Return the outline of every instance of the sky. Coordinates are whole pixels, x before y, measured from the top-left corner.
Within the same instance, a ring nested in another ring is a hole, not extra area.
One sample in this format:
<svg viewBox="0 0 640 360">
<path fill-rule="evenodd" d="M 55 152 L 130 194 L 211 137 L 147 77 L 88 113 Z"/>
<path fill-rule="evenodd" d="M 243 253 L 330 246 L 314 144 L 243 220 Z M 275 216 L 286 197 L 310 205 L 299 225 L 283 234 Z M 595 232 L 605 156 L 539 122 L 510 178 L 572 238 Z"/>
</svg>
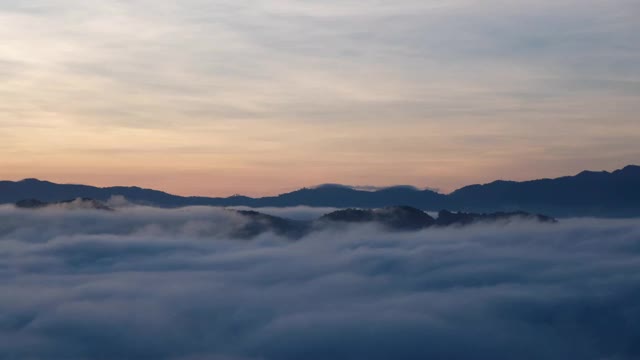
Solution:
<svg viewBox="0 0 640 360">
<path fill-rule="evenodd" d="M 34 177 L 53 181 L 107 185 L 138 185 L 185 195 L 267 195 L 325 182 L 377 186 L 404 184 L 441 189 L 445 193 L 467 184 L 502 179 L 520 180 L 573 174 L 585 169 L 612 170 L 640 161 L 640 3 L 636 0 L 437 1 L 425 0 L 242 0 L 121 1 L 73 0 L 0 1 L 0 178 L 11 180 Z"/>
</svg>

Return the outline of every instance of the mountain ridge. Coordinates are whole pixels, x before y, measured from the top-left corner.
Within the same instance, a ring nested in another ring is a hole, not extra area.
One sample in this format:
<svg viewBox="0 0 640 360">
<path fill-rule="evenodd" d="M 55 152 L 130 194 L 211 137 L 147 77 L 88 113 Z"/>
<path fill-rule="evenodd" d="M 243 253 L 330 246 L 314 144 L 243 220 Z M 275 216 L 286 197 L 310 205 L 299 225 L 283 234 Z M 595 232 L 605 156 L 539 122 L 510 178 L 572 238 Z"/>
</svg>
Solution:
<svg viewBox="0 0 640 360">
<path fill-rule="evenodd" d="M 509 211 L 523 211 L 548 214 L 558 217 L 581 216 L 622 217 L 640 216 L 640 166 L 628 165 L 621 169 L 610 171 L 584 171 L 572 176 L 521 181 L 497 180 L 489 183 L 464 186 L 448 194 L 444 194 L 428 189 L 419 189 L 408 186 L 395 186 L 373 190 L 360 190 L 346 185 L 327 184 L 312 188 L 303 188 L 278 195 L 255 198 L 241 195 L 225 197 L 180 196 L 157 190 L 131 186 L 98 187 L 78 184 L 58 184 L 48 181 L 31 178 L 18 181 L 0 181 L 0 202 L 5 204 L 33 198 L 43 201 L 61 201 L 73 198 L 91 198 L 105 202 L 114 196 L 122 196 L 134 203 L 164 207 L 207 206 L 287 207 L 291 206 L 380 208 L 400 204 L 414 207 L 428 211 L 437 211 L 444 208 L 456 211 L 486 212 Z"/>
<path fill-rule="evenodd" d="M 360 224 L 374 225 L 388 231 L 417 231 L 429 228 L 460 227 L 481 223 L 488 224 L 504 224 L 514 221 L 524 221 L 553 224 L 558 222 L 554 218 L 539 214 L 532 214 L 524 212 L 502 212 L 483 214 L 462 212 L 456 213 L 445 210 L 441 210 L 436 218 L 419 209 L 407 206 L 391 206 L 386 208 L 368 209 L 349 208 L 331 211 L 315 219 L 307 220 L 297 220 L 256 211 L 225 208 L 227 212 L 238 215 L 244 220 L 238 223 L 231 221 L 238 226 L 233 226 L 229 234 L 233 238 L 250 239 L 269 232 L 292 239 L 299 239 L 316 231 L 345 229 L 345 226 Z M 86 198 L 80 198 L 57 202 L 48 203 L 33 199 L 17 202 L 14 206 L 19 209 L 30 211 L 37 211 L 43 209 L 66 210 L 66 211 L 91 210 L 114 212 L 120 211 L 120 208 L 113 208 L 97 200 Z"/>
</svg>

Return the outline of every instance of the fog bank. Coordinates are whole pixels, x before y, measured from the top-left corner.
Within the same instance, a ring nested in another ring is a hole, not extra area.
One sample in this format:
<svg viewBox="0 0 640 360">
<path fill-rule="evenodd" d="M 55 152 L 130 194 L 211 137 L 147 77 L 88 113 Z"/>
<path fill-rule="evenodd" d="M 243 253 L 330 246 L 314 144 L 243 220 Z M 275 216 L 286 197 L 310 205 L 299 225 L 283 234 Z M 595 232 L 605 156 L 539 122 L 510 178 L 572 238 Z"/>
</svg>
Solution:
<svg viewBox="0 0 640 360">
<path fill-rule="evenodd" d="M 233 239 L 229 236 L 245 219 L 231 212 L 213 208 L 156 209 L 140 207 L 123 207 L 114 212 L 54 209 L 31 211 L 0 206 L 0 359 L 309 359 L 638 359 L 640 353 L 640 220 L 567 219 L 558 224 L 514 223 L 423 230 L 419 232 L 387 233 L 373 226 L 354 226 L 344 229 L 315 232 L 295 242 L 266 233 L 252 240 Z M 281 209 L 292 218 L 310 216 L 310 209 Z"/>
</svg>

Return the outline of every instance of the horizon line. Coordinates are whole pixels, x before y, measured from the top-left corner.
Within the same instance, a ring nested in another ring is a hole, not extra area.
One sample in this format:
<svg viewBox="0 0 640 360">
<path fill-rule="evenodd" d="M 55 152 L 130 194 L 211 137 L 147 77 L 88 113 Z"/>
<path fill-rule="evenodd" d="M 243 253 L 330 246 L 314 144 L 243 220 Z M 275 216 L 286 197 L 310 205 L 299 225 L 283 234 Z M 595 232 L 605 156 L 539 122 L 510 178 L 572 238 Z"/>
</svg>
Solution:
<svg viewBox="0 0 640 360">
<path fill-rule="evenodd" d="M 17 183 L 31 181 L 45 182 L 57 185 L 82 186 L 86 186 L 103 189 L 122 187 L 127 188 L 135 188 L 160 192 L 173 196 L 188 198 L 228 198 L 240 196 L 256 199 L 268 197 L 274 197 L 285 194 L 306 189 L 314 189 L 331 186 L 348 188 L 355 191 L 370 192 L 376 192 L 388 189 L 402 187 L 412 188 L 418 191 L 429 191 L 443 195 L 449 195 L 459 190 L 470 186 L 485 185 L 501 181 L 508 182 L 518 182 L 518 183 L 543 180 L 550 180 L 577 176 L 584 173 L 606 173 L 611 174 L 632 167 L 640 167 L 640 165 L 629 164 L 620 168 L 609 170 L 583 170 L 573 175 L 565 175 L 557 177 L 545 177 L 520 181 L 512 180 L 497 179 L 484 183 L 468 184 L 447 193 L 440 192 L 439 189 L 428 187 L 422 187 L 406 184 L 401 184 L 385 186 L 365 185 L 352 185 L 336 183 L 326 183 L 310 186 L 302 186 L 289 191 L 282 192 L 277 194 L 253 197 L 237 193 L 227 196 L 184 195 L 179 195 L 163 190 L 152 188 L 142 187 L 138 185 L 121 185 L 101 186 L 78 183 L 62 183 L 31 177 L 18 180 L 0 180 L 0 182 L 10 182 Z M 363 188 L 372 188 L 372 190 L 363 189 Z"/>
</svg>

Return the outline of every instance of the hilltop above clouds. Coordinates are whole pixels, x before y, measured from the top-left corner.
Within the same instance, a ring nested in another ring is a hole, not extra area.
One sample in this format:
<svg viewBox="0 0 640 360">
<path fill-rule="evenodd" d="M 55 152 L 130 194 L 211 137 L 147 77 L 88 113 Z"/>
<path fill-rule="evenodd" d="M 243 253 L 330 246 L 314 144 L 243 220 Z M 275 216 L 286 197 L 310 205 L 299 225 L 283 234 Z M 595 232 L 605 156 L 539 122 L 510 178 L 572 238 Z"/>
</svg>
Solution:
<svg viewBox="0 0 640 360">
<path fill-rule="evenodd" d="M 548 216 L 523 212 L 503 212 L 486 214 L 466 213 L 461 212 L 455 213 L 445 210 L 439 211 L 437 219 L 423 211 L 409 206 L 393 206 L 376 209 L 359 209 L 351 208 L 332 211 L 312 220 L 296 220 L 264 213 L 249 209 L 224 209 L 224 211 L 238 216 L 246 220 L 231 233 L 231 237 L 244 238 L 252 238 L 265 233 L 271 232 L 281 236 L 298 239 L 313 232 L 325 230 L 329 228 L 341 228 L 356 224 L 371 224 L 388 231 L 416 231 L 432 227 L 457 226 L 465 226 L 477 223 L 507 223 L 513 221 L 524 221 L 554 223 L 558 221 Z M 20 201 L 15 204 L 16 209 L 35 210 L 45 209 L 52 210 L 85 210 L 116 211 L 100 201 L 84 198 L 79 199 L 48 203 L 33 199 Z M 122 206 L 131 206 L 122 199 L 118 199 L 113 203 L 118 203 Z"/>
</svg>

